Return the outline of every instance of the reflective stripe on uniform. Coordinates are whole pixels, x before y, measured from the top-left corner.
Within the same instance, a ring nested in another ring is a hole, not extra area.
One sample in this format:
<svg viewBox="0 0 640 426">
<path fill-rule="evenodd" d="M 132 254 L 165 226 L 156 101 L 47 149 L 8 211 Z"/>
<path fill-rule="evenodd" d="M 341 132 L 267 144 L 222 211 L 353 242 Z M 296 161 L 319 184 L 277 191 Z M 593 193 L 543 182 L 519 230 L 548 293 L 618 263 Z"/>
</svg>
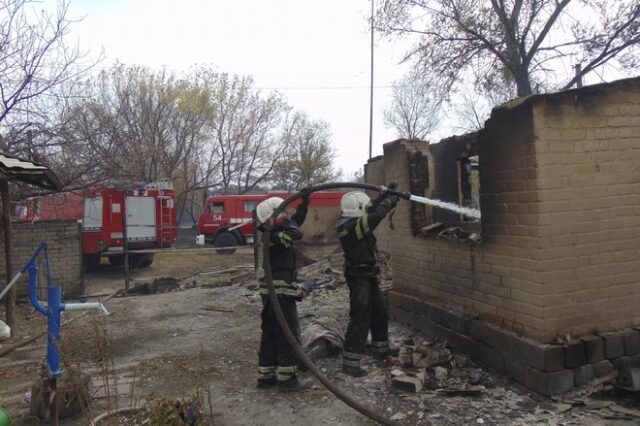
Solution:
<svg viewBox="0 0 640 426">
<path fill-rule="evenodd" d="M 268 367 L 259 366 L 258 369 L 258 378 L 259 380 L 263 380 L 272 379 L 276 374 L 276 366 L 266 366 Z"/>
<path fill-rule="evenodd" d="M 302 297 L 303 293 L 301 289 L 297 285 L 293 283 L 288 283 L 283 280 L 273 280 L 274 289 L 277 295 L 282 295 L 294 297 Z M 263 295 L 268 295 L 269 291 L 266 283 L 260 282 L 259 293 Z"/>
<path fill-rule="evenodd" d="M 341 238 L 342 238 L 348 235 L 349 233 L 347 229 L 342 229 L 342 230 L 338 232 L 338 237 Z"/>
<path fill-rule="evenodd" d="M 286 233 L 286 232 L 283 231 L 278 234 L 279 239 L 283 246 L 287 248 L 293 246 L 294 242 L 295 242 L 291 236 Z"/>
<path fill-rule="evenodd" d="M 367 357 L 363 354 L 348 352 L 344 351 L 346 352 L 343 352 L 343 358 L 346 358 L 358 360 L 366 358 Z"/>
<path fill-rule="evenodd" d="M 346 352 L 343 352 L 342 362 L 343 366 L 355 367 L 359 367 L 360 365 L 360 360 L 365 358 L 364 354 L 355 353 L 344 351 Z"/>
<path fill-rule="evenodd" d="M 347 358 L 343 358 L 342 363 L 343 366 L 355 367 L 359 367 L 360 365 L 360 360 L 352 360 Z"/>
<path fill-rule="evenodd" d="M 363 216 L 362 221 L 363 230 L 364 234 L 370 233 L 370 231 L 368 221 L 368 215 L 364 215 L 366 216 Z"/>
<path fill-rule="evenodd" d="M 297 370 L 297 366 L 278 366 L 276 370 L 276 377 L 278 381 L 285 381 L 290 379 L 294 376 L 295 376 Z"/>
<path fill-rule="evenodd" d="M 387 352 L 389 349 L 389 342 L 388 340 L 386 341 L 372 341 L 371 346 L 371 348 L 372 352 L 380 353 Z"/>
<path fill-rule="evenodd" d="M 361 226 L 362 220 L 362 218 L 358 219 L 354 228 L 355 228 L 356 236 L 358 240 L 362 240 L 364 238 L 364 234 Z"/>
</svg>

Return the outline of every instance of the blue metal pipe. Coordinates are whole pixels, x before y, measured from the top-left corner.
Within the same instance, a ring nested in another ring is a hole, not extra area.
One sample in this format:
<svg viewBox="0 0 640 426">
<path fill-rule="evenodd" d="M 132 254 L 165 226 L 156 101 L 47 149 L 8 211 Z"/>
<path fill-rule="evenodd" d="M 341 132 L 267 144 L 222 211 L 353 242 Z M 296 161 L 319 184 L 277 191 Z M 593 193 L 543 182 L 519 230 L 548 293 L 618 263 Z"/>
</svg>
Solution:
<svg viewBox="0 0 640 426">
<path fill-rule="evenodd" d="M 29 299 L 33 307 L 39 312 L 43 315 L 48 316 L 48 310 L 42 305 L 38 299 L 36 292 L 37 288 L 37 273 L 38 269 L 37 265 L 35 261 L 35 257 L 32 257 L 27 264 L 24 269 L 28 269 L 29 273 L 28 288 L 28 293 Z"/>
<path fill-rule="evenodd" d="M 52 378 L 57 378 L 62 375 L 62 371 L 60 367 L 60 358 L 58 350 L 60 342 L 60 327 L 61 313 L 65 306 L 61 302 L 61 288 L 57 286 L 48 286 L 48 333 L 47 356 L 47 360 L 49 368 L 49 373 Z"/>
</svg>

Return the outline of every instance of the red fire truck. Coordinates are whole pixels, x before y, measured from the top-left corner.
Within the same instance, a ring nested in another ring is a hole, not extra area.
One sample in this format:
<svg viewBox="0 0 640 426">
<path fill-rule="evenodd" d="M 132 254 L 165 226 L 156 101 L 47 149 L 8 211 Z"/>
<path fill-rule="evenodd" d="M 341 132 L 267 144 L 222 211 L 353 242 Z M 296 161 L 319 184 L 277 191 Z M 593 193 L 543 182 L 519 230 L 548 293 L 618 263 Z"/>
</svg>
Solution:
<svg viewBox="0 0 640 426">
<path fill-rule="evenodd" d="M 85 268 L 89 269 L 98 265 L 102 256 L 107 256 L 112 265 L 120 265 L 124 263 L 123 245 L 124 237 L 123 215 L 126 211 L 126 235 L 129 250 L 159 248 L 169 248 L 176 241 L 177 235 L 175 203 L 175 194 L 170 182 L 162 182 L 142 184 L 126 189 L 118 189 L 110 187 L 95 188 L 77 192 L 69 192 L 33 198 L 19 204 L 16 214 L 18 220 L 23 222 L 63 219 L 76 219 L 82 223 L 82 242 Z M 131 252 L 130 263 L 133 267 L 149 267 L 153 261 L 153 253 L 139 253 Z"/>
<path fill-rule="evenodd" d="M 260 202 L 270 197 L 276 196 L 286 199 L 295 194 L 276 192 L 265 194 L 243 195 L 214 195 L 209 197 L 198 219 L 197 227 L 201 234 L 197 238 L 197 245 L 211 244 L 216 247 L 228 247 L 253 244 L 253 233 L 252 212 Z M 340 201 L 345 192 L 315 192 L 310 195 L 310 209 L 330 207 L 337 212 L 339 211 Z M 300 198 L 288 206 L 288 208 L 296 208 L 300 201 Z"/>
</svg>

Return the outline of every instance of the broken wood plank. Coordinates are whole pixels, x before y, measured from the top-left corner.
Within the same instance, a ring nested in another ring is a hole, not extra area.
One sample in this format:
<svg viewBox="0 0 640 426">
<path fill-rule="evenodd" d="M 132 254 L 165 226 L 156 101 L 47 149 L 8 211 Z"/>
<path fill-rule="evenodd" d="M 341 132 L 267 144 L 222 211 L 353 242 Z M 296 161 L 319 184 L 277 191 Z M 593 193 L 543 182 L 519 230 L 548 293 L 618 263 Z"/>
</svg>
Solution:
<svg viewBox="0 0 640 426">
<path fill-rule="evenodd" d="M 398 376 L 393 378 L 391 384 L 397 389 L 407 392 L 417 393 L 422 389 L 424 385 L 422 380 L 416 377 L 405 375 L 403 376 Z"/>
<path fill-rule="evenodd" d="M 199 308 L 202 310 L 212 311 L 221 312 L 225 312 L 230 313 L 235 311 L 232 309 L 219 307 L 209 306 L 204 306 Z"/>
</svg>

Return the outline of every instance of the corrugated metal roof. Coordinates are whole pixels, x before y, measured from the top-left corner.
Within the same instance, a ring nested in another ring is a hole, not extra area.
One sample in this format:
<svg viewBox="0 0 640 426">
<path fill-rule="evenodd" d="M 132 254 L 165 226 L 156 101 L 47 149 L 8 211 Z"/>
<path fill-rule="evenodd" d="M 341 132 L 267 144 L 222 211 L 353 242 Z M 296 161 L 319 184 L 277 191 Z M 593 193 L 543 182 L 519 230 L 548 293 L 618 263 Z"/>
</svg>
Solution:
<svg viewBox="0 0 640 426">
<path fill-rule="evenodd" d="M 0 176 L 4 176 L 9 180 L 16 180 L 54 191 L 61 191 L 62 185 L 57 177 L 47 166 L 28 160 L 23 159 L 5 154 L 0 153 Z"/>
</svg>

